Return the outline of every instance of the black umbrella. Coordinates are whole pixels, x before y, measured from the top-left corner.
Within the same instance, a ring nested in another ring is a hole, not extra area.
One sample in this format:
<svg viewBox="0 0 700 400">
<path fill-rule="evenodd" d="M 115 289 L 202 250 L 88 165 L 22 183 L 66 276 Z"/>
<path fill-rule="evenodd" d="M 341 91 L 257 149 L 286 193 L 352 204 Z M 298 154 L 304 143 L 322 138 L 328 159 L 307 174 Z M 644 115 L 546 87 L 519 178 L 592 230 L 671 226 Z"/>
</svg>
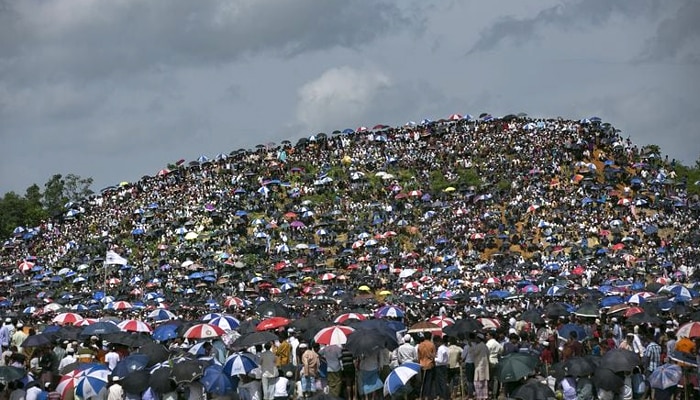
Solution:
<svg viewBox="0 0 700 400">
<path fill-rule="evenodd" d="M 172 391 L 176 387 L 175 383 L 172 378 L 172 368 L 165 366 L 161 366 L 152 370 L 149 379 L 149 385 L 155 392 L 160 393 L 166 393 Z"/>
<path fill-rule="evenodd" d="M 256 332 L 256 326 L 259 324 L 260 320 L 254 319 L 250 320 L 242 321 L 239 326 L 238 331 L 241 335 L 246 335 L 244 334 Z"/>
<path fill-rule="evenodd" d="M 596 371 L 596 366 L 591 358 L 583 357 L 576 357 L 568 360 L 563 364 L 564 372 L 567 374 L 575 377 L 588 376 L 592 375 Z"/>
<path fill-rule="evenodd" d="M 503 357 L 502 357 L 498 364 L 498 376 L 501 382 L 515 382 L 530 375 L 539 362 L 537 358 L 531 355 L 522 353 L 511 353 Z"/>
<path fill-rule="evenodd" d="M 32 335 L 28 336 L 22 343 L 20 346 L 23 348 L 27 348 L 38 347 L 46 346 L 51 344 L 53 340 L 53 336 L 50 334 L 39 333 L 41 334 Z"/>
<path fill-rule="evenodd" d="M 139 347 L 149 343 L 153 342 L 152 336 L 145 334 L 140 333 L 122 332 L 118 332 L 116 333 L 111 333 L 103 335 L 103 339 L 104 339 L 111 343 L 121 344 L 130 347 Z"/>
<path fill-rule="evenodd" d="M 289 318 L 289 310 L 283 305 L 279 303 L 270 301 L 266 301 L 261 303 L 257 306 L 255 311 L 259 315 L 264 318 L 273 317 L 275 316 Z"/>
<path fill-rule="evenodd" d="M 546 306 L 544 310 L 544 314 L 550 318 L 556 318 L 564 316 L 568 316 L 570 313 L 567 308 L 565 304 L 558 302 L 554 302 L 556 303 L 551 303 Z"/>
<path fill-rule="evenodd" d="M 53 334 L 58 338 L 64 340 L 78 340 L 83 328 L 75 326 L 69 325 L 64 325 Z"/>
<path fill-rule="evenodd" d="M 172 376 L 176 384 L 184 383 L 192 382 L 202 376 L 203 372 L 203 364 L 196 360 L 185 360 L 183 361 L 175 362 L 172 369 Z"/>
<path fill-rule="evenodd" d="M 231 345 L 232 348 L 237 349 L 242 349 L 250 347 L 257 345 L 261 345 L 270 342 L 274 341 L 279 340 L 279 337 L 273 333 L 268 331 L 262 331 L 260 332 L 253 332 L 242 336 L 235 340 Z"/>
<path fill-rule="evenodd" d="M 80 336 L 85 337 L 96 335 L 104 335 L 110 333 L 114 333 L 121 332 L 121 329 L 115 324 L 111 322 L 105 321 L 100 321 L 93 324 L 87 326 L 82 329 Z"/>
<path fill-rule="evenodd" d="M 660 325 L 664 324 L 664 321 L 658 317 L 654 315 L 649 314 L 646 312 L 642 312 L 633 315 L 628 318 L 626 322 L 630 325 L 638 325 L 647 324 Z"/>
<path fill-rule="evenodd" d="M 542 314 L 541 310 L 535 309 L 525 311 L 520 317 L 520 320 L 532 323 L 533 324 L 544 324 L 545 322 L 543 318 L 542 319 Z"/>
<path fill-rule="evenodd" d="M 139 370 L 130 373 L 125 377 L 121 379 L 120 383 L 122 387 L 126 393 L 135 394 L 139 394 L 145 390 L 149 387 L 150 380 L 151 374 L 146 370 Z"/>
<path fill-rule="evenodd" d="M 632 371 L 636 367 L 640 365 L 641 361 L 638 355 L 632 351 L 618 348 L 609 351 L 605 353 L 601 360 L 601 364 L 604 368 L 612 370 L 614 372 L 625 372 Z"/>
<path fill-rule="evenodd" d="M 624 378 L 620 376 L 613 371 L 607 368 L 598 368 L 595 372 L 592 379 L 594 384 L 599 388 L 610 391 L 617 392 L 623 387 L 624 383 Z"/>
<path fill-rule="evenodd" d="M 600 314 L 598 305 L 593 303 L 583 303 L 574 313 L 575 315 L 585 317 L 596 318 L 600 317 Z"/>
<path fill-rule="evenodd" d="M 353 355 L 358 356 L 375 353 L 380 349 L 387 347 L 387 339 L 385 335 L 375 330 L 357 330 L 349 334 L 347 338 L 347 342 L 345 346 Z"/>
<path fill-rule="evenodd" d="M 0 366 L 0 383 L 4 383 L 6 386 L 10 382 L 20 379 L 25 376 L 26 372 L 23 368 L 19 368 L 11 366 Z"/>
<path fill-rule="evenodd" d="M 136 354 L 142 354 L 146 355 L 150 359 L 146 367 L 151 367 L 156 364 L 162 362 L 166 360 L 170 357 L 170 351 L 161 344 L 155 342 L 151 342 L 144 345 L 139 348 Z"/>
<path fill-rule="evenodd" d="M 555 397 L 555 393 L 551 390 L 549 386 L 540 382 L 531 381 L 517 388 L 511 395 L 512 398 L 523 400 L 543 400 Z"/>
</svg>

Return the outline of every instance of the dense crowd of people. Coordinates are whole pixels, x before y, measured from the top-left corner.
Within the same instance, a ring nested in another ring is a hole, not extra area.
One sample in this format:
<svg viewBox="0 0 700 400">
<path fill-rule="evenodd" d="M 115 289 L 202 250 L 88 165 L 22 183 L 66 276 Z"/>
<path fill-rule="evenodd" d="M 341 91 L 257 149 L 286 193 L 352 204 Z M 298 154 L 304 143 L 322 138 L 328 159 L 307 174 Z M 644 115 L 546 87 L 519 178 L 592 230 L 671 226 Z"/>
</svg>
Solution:
<svg viewBox="0 0 700 400">
<path fill-rule="evenodd" d="M 564 399 L 671 398 L 674 390 L 697 397 L 696 337 L 700 337 L 696 287 L 700 257 L 700 199 L 687 193 L 692 183 L 677 175 L 674 163 L 648 147 L 640 148 L 611 125 L 598 120 L 533 119 L 523 116 L 467 118 L 454 114 L 447 119 L 318 134 L 294 144 L 287 141 L 171 165 L 157 174 L 103 189 L 99 194 L 66 205 L 66 214 L 35 227 L 19 227 L 3 245 L 0 313 L 6 321 L 0 330 L 2 395 L 13 400 L 21 398 L 205 398 L 279 399 L 323 394 L 343 398 L 545 398 L 558 392 Z M 681 371 L 673 386 L 658 387 L 656 377 Z M 142 364 L 135 356 L 156 344 L 162 346 Z M 147 379 L 165 371 L 168 375 L 154 383 Z M 334 337 L 317 336 L 335 326 Z M 190 379 L 176 373 L 192 367 Z"/>
</svg>

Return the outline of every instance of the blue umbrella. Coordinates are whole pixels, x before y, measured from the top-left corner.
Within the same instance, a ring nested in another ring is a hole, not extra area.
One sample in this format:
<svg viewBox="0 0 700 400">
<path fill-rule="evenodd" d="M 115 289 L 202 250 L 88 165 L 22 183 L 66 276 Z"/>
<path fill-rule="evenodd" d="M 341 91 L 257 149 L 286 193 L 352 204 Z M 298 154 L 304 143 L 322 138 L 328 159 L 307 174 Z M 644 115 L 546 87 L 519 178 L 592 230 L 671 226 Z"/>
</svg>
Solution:
<svg viewBox="0 0 700 400">
<path fill-rule="evenodd" d="M 155 340 L 160 341 L 165 341 L 171 339 L 178 338 L 178 332 L 177 332 L 179 325 L 175 324 L 164 324 L 155 328 L 153 332 L 152 331 L 152 336 Z"/>
<path fill-rule="evenodd" d="M 581 341 L 587 337 L 586 333 L 583 327 L 576 324 L 570 324 L 572 323 L 563 325 L 558 331 L 559 337 L 566 339 L 570 339 L 571 332 L 576 332 L 577 340 Z"/>
<path fill-rule="evenodd" d="M 240 322 L 235 318 L 231 316 L 222 316 L 220 317 L 214 318 L 208 321 L 209 324 L 217 326 L 221 328 L 225 331 L 228 331 L 236 329 L 240 326 Z"/>
<path fill-rule="evenodd" d="M 404 311 L 396 306 L 390 305 L 386 305 L 377 310 L 375 314 L 375 318 L 384 318 L 388 317 L 395 318 L 404 318 Z"/>
<path fill-rule="evenodd" d="M 108 321 L 100 321 L 93 324 L 84 327 L 80 334 L 82 336 L 87 337 L 95 335 L 101 335 L 105 334 L 121 332 L 121 330 L 115 323 Z"/>
<path fill-rule="evenodd" d="M 203 375 L 200 379 L 200 383 L 203 385 L 206 391 L 213 394 L 222 395 L 232 392 L 234 390 L 234 386 L 229 375 L 225 374 L 223 367 L 219 365 L 214 364 L 205 368 Z"/>
<path fill-rule="evenodd" d="M 106 366 L 96 366 L 84 371 L 75 384 L 75 395 L 83 399 L 95 397 L 106 387 L 108 378 L 110 371 Z"/>
<path fill-rule="evenodd" d="M 149 358 L 146 354 L 135 353 L 126 357 L 118 362 L 115 367 L 112 371 L 112 375 L 122 378 L 126 377 L 130 373 L 135 371 L 139 371 L 145 369 L 149 362 Z"/>
<path fill-rule="evenodd" d="M 246 353 L 237 352 L 228 357 L 223 367 L 223 371 L 230 376 L 242 375 L 246 375 L 255 368 L 259 366 L 254 360 L 253 355 Z"/>
<path fill-rule="evenodd" d="M 649 383 L 650 387 L 658 389 L 666 389 L 678 385 L 682 377 L 683 373 L 682 369 L 680 366 L 673 364 L 664 364 L 658 367 L 649 375 Z"/>
<path fill-rule="evenodd" d="M 420 364 L 408 361 L 410 362 L 405 362 L 394 369 L 390 373 L 384 381 L 384 396 L 390 396 L 394 394 L 406 385 L 409 380 L 414 376 L 419 373 L 421 369 Z"/>
<path fill-rule="evenodd" d="M 624 303 L 624 299 L 620 296 L 608 296 L 601 299 L 600 304 L 601 307 L 610 307 L 619 304 Z"/>
</svg>

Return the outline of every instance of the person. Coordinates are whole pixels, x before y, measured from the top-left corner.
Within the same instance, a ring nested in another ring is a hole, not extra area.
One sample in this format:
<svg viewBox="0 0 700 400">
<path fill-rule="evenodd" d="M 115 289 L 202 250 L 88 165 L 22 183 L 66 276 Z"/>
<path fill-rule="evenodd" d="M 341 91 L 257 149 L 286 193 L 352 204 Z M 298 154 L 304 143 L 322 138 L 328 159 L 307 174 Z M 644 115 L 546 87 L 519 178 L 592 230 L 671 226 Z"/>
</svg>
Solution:
<svg viewBox="0 0 700 400">
<path fill-rule="evenodd" d="M 435 345 L 437 346 L 435 360 L 435 373 L 434 377 L 435 381 L 436 397 L 445 400 L 450 399 L 450 393 L 448 383 L 448 364 L 449 362 L 448 347 L 440 335 L 434 335 L 433 340 Z"/>
<path fill-rule="evenodd" d="M 40 382 L 40 381 L 35 380 L 28 383 L 26 389 L 25 400 L 38 400 L 40 396 L 44 391 Z"/>
<path fill-rule="evenodd" d="M 569 374 L 567 374 L 559 383 L 558 385 L 561 390 L 564 400 L 577 400 L 577 395 L 576 378 Z"/>
<path fill-rule="evenodd" d="M 62 373 L 65 367 L 72 364 L 76 362 L 77 360 L 74 354 L 74 350 L 72 346 L 68 346 L 66 349 L 66 354 L 64 358 L 59 362 L 59 366 L 58 367 L 59 373 Z"/>
<path fill-rule="evenodd" d="M 470 332 L 464 342 L 461 357 L 461 359 L 464 365 L 464 374 L 466 390 L 466 397 L 471 398 L 474 394 L 474 376 L 475 366 L 472 352 L 472 348 L 475 344 L 476 340 L 476 335 L 474 332 Z"/>
<path fill-rule="evenodd" d="M 622 344 L 623 340 L 623 332 L 621 327 L 616 317 L 612 317 L 611 321 L 613 325 L 612 330 L 612 337 L 615 342 L 616 347 L 618 347 Z"/>
<path fill-rule="evenodd" d="M 499 358 L 503 352 L 503 347 L 497 339 L 495 333 L 489 330 L 486 334 L 486 346 L 489 350 L 489 363 L 490 367 L 489 376 L 490 379 L 489 384 L 490 389 L 494 397 L 498 397 L 500 390 L 500 383 L 497 378 L 496 372 L 499 362 Z"/>
<path fill-rule="evenodd" d="M 0 328 L 0 352 L 3 352 L 9 349 L 12 335 L 10 333 L 9 326 L 7 325 L 11 324 L 11 318 L 6 318 L 5 322 Z"/>
<path fill-rule="evenodd" d="M 582 376 L 577 379 L 576 386 L 576 394 L 578 400 L 594 400 L 594 388 L 592 380 L 589 376 Z"/>
<path fill-rule="evenodd" d="M 341 346 L 333 344 L 334 345 L 327 345 L 320 349 L 319 354 L 326 362 L 326 378 L 329 392 L 332 396 L 339 397 L 342 389 L 342 378 L 341 374 L 342 364 L 341 362 L 342 352 Z"/>
<path fill-rule="evenodd" d="M 272 347 L 271 341 L 264 344 L 264 350 L 260 353 L 259 357 L 262 374 L 262 382 L 261 382 L 264 400 L 271 400 L 274 396 L 274 383 L 278 373 L 278 369 L 276 363 L 276 355 L 271 351 Z"/>
<path fill-rule="evenodd" d="M 378 398 L 379 393 L 382 386 L 382 382 L 379 375 L 380 361 L 380 357 L 378 351 L 370 354 L 362 354 L 359 358 L 356 369 L 359 373 L 359 381 L 358 390 L 359 394 L 363 396 L 365 400 Z"/>
<path fill-rule="evenodd" d="M 259 368 L 254 368 L 250 373 L 241 376 L 241 380 L 238 386 L 239 396 L 241 400 L 262 400 L 262 388 L 261 381 L 262 373 Z M 204 391 L 202 386 L 202 395 L 204 395 Z"/>
<path fill-rule="evenodd" d="M 417 356 L 416 347 L 412 343 L 412 339 L 411 335 L 407 333 L 403 337 L 403 343 L 393 351 L 392 360 L 396 360 L 393 364 L 394 368 L 395 367 L 405 362 L 410 361 L 417 361 Z"/>
<path fill-rule="evenodd" d="M 643 355 L 643 359 L 645 363 L 644 367 L 648 373 L 653 372 L 661 363 L 661 355 L 662 349 L 660 345 L 655 342 L 653 336 L 648 337 L 648 343 L 644 351 Z"/>
<path fill-rule="evenodd" d="M 301 364 L 302 366 L 301 375 L 302 393 L 305 398 L 310 397 L 316 390 L 316 380 L 319 374 L 320 362 L 319 356 L 316 350 L 318 349 L 318 344 L 314 343 L 312 347 L 309 347 L 305 344 L 300 344 L 300 347 L 305 349 L 301 357 Z"/>
<path fill-rule="evenodd" d="M 343 345 L 341 358 L 343 387 L 340 397 L 349 400 L 355 400 L 357 395 L 356 376 L 356 370 L 355 361 L 352 353 Z"/>
<path fill-rule="evenodd" d="M 578 333 L 575 331 L 570 331 L 569 337 L 567 341 L 564 345 L 562 355 L 562 361 L 566 361 L 571 358 L 583 356 L 584 352 L 583 346 L 578 340 Z"/>
<path fill-rule="evenodd" d="M 110 347 L 110 351 L 105 354 L 105 361 L 110 371 L 114 370 L 114 369 L 121 358 L 119 354 L 116 350 L 116 346 L 115 345 L 111 345 Z"/>
<path fill-rule="evenodd" d="M 278 367 L 285 367 L 290 366 L 292 362 L 291 357 L 292 347 L 288 340 L 286 331 L 282 331 L 279 335 L 280 341 L 279 345 L 275 349 L 274 353 L 276 357 L 276 363 Z"/>
<path fill-rule="evenodd" d="M 451 388 L 458 388 L 460 396 L 463 393 L 464 389 L 461 378 L 462 377 L 461 358 L 463 350 L 462 347 L 458 346 L 456 337 L 449 337 L 448 340 L 449 345 L 448 348 L 448 386 Z"/>
<path fill-rule="evenodd" d="M 420 397 L 424 399 L 432 399 L 435 394 L 435 369 L 435 359 L 437 351 L 430 334 L 425 334 L 422 341 L 417 345 L 417 354 L 418 362 L 421 367 L 421 384 Z"/>
<path fill-rule="evenodd" d="M 283 374 L 281 370 L 278 373 L 278 377 L 274 381 L 274 393 L 273 400 L 289 400 L 292 392 L 292 386 L 291 381 L 294 375 L 292 371 L 288 371 L 284 372 Z"/>
<path fill-rule="evenodd" d="M 484 334 L 479 333 L 474 336 L 474 344 L 470 347 L 470 351 L 474 364 L 474 378 L 473 383 L 476 400 L 484 400 L 488 399 L 488 383 L 490 379 L 491 364 L 490 361 L 490 352 L 484 341 Z"/>
<path fill-rule="evenodd" d="M 18 352 L 22 353 L 22 348 L 21 346 L 28 336 L 24 331 L 24 326 L 22 322 L 18 322 L 16 325 L 16 330 L 12 336 L 11 340 L 11 344 L 17 347 Z"/>
</svg>

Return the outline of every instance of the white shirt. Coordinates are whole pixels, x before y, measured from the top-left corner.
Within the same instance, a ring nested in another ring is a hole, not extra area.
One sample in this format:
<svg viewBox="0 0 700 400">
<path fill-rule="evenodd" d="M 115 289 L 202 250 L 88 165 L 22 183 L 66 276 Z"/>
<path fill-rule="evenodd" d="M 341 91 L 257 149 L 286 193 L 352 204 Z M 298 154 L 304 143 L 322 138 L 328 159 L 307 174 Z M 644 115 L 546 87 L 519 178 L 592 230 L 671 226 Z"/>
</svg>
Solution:
<svg viewBox="0 0 700 400">
<path fill-rule="evenodd" d="M 119 354 L 113 351 L 111 351 L 106 354 L 105 355 L 105 361 L 107 364 L 110 370 L 113 370 L 118 362 L 120 361 L 120 357 Z"/>
<path fill-rule="evenodd" d="M 289 396 L 288 389 L 289 379 L 284 376 L 277 377 L 274 386 L 274 392 L 273 396 L 276 397 L 285 397 L 285 398 Z"/>
<path fill-rule="evenodd" d="M 441 344 L 438 348 L 436 352 L 435 362 L 436 366 L 447 366 L 448 364 L 448 348 L 445 344 Z"/>
</svg>

